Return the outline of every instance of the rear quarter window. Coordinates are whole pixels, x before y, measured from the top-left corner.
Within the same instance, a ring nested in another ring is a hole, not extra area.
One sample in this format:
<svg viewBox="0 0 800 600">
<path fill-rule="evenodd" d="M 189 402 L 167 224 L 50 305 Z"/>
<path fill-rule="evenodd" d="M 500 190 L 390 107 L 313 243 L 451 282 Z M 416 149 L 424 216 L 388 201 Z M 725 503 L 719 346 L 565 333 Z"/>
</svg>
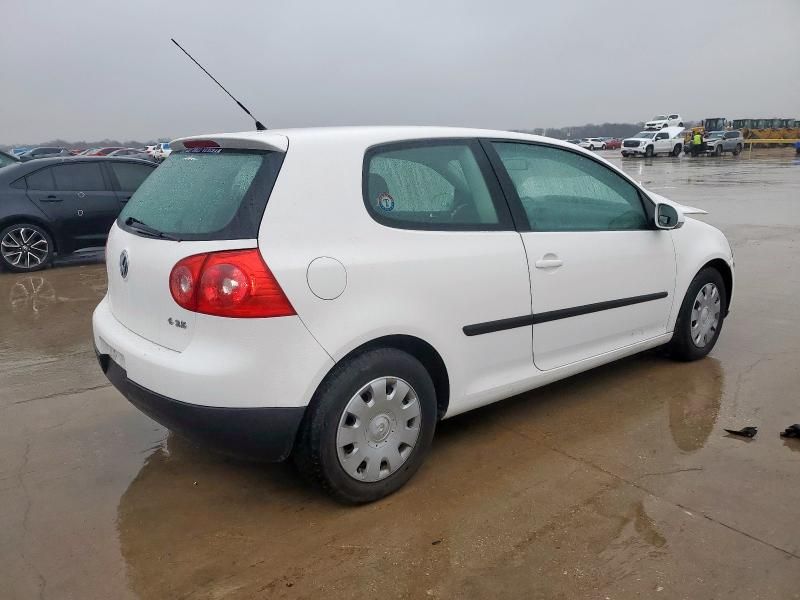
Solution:
<svg viewBox="0 0 800 600">
<path fill-rule="evenodd" d="M 120 215 L 117 225 L 130 231 L 124 223 L 127 218 L 132 217 L 150 226 L 184 240 L 249 239 L 256 238 L 267 202 L 283 160 L 283 154 L 274 152 L 224 149 L 217 153 L 193 152 L 189 151 L 173 152 L 138 188 Z"/>
<path fill-rule="evenodd" d="M 398 228 L 444 230 L 489 230 L 509 227 L 509 218 L 506 205 L 499 198 L 499 192 L 488 168 L 488 163 L 478 143 L 470 140 L 419 140 L 421 141 L 393 143 L 374 147 L 368 150 L 365 156 L 363 190 L 365 205 L 375 220 L 382 224 Z"/>
</svg>

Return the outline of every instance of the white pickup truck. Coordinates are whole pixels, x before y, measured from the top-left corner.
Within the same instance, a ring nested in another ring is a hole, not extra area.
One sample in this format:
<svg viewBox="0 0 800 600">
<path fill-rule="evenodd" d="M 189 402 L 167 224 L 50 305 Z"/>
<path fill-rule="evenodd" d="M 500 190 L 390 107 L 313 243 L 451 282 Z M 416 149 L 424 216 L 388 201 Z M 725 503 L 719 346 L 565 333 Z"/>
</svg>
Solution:
<svg viewBox="0 0 800 600">
<path fill-rule="evenodd" d="M 670 154 L 673 156 L 679 156 L 684 144 L 683 133 L 684 127 L 666 127 L 657 131 L 643 131 L 630 138 L 623 140 L 621 150 L 622 157 L 641 155 L 649 157 L 661 153 Z"/>
</svg>

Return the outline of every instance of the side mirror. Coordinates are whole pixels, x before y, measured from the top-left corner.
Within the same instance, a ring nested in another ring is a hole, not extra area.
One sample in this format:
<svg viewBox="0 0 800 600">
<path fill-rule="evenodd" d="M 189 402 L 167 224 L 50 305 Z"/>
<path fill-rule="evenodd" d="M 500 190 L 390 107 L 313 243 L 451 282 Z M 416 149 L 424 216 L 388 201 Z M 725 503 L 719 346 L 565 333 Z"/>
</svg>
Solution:
<svg viewBox="0 0 800 600">
<path fill-rule="evenodd" d="M 667 230 L 675 229 L 681 227 L 685 221 L 684 216 L 674 207 L 668 204 L 663 203 L 659 203 L 656 205 L 655 216 L 655 224 L 657 228 Z"/>
</svg>

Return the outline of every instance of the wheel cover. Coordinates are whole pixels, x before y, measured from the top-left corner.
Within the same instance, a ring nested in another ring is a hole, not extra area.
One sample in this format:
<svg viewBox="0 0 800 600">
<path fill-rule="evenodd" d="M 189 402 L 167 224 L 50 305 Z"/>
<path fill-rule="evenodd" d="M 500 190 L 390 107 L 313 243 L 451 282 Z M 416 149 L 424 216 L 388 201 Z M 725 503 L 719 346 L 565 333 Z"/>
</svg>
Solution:
<svg viewBox="0 0 800 600">
<path fill-rule="evenodd" d="M 412 453 L 420 434 L 421 416 L 419 399 L 414 389 L 405 381 L 397 377 L 385 376 L 371 381 L 356 392 L 346 405 L 339 420 L 336 438 L 336 449 L 339 462 L 344 471 L 355 480 L 366 482 L 375 482 L 383 479 L 395 472 L 405 463 Z"/>
<path fill-rule="evenodd" d="M 12 266 L 24 269 L 30 269 L 40 266 L 45 260 L 49 253 L 49 245 L 47 239 L 37 230 L 27 227 L 18 227 L 8 231 L 0 242 L 0 252 L 4 260 Z"/>
<path fill-rule="evenodd" d="M 692 341 L 699 348 L 703 348 L 713 339 L 718 330 L 721 311 L 721 299 L 717 286 L 712 283 L 708 283 L 699 290 L 692 307 L 690 325 Z"/>
</svg>

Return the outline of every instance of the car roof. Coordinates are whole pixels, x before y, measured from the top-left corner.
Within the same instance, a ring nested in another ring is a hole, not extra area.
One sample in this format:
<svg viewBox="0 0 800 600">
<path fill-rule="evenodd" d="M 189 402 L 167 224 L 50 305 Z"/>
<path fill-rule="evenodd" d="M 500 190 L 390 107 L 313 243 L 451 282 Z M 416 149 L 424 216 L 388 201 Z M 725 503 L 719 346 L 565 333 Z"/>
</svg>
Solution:
<svg viewBox="0 0 800 600">
<path fill-rule="evenodd" d="M 68 156 L 66 157 L 60 157 L 42 158 L 7 166 L 0 170 L 0 181 L 13 181 L 32 172 L 44 167 L 60 164 L 66 164 L 109 161 L 118 162 L 124 162 L 140 164 L 152 167 L 157 166 L 152 162 L 147 160 L 129 157 L 85 156 Z"/>
<path fill-rule="evenodd" d="M 173 150 L 183 150 L 185 141 L 196 140 L 217 140 L 232 148 L 264 147 L 274 150 L 285 152 L 292 141 L 314 143 L 334 142 L 365 148 L 376 144 L 424 139 L 471 138 L 497 138 L 547 142 L 552 145 L 561 146 L 574 151 L 576 146 L 553 138 L 505 130 L 434 126 L 347 126 L 345 127 L 322 127 L 287 129 L 194 135 L 173 140 L 171 146 Z"/>
</svg>

